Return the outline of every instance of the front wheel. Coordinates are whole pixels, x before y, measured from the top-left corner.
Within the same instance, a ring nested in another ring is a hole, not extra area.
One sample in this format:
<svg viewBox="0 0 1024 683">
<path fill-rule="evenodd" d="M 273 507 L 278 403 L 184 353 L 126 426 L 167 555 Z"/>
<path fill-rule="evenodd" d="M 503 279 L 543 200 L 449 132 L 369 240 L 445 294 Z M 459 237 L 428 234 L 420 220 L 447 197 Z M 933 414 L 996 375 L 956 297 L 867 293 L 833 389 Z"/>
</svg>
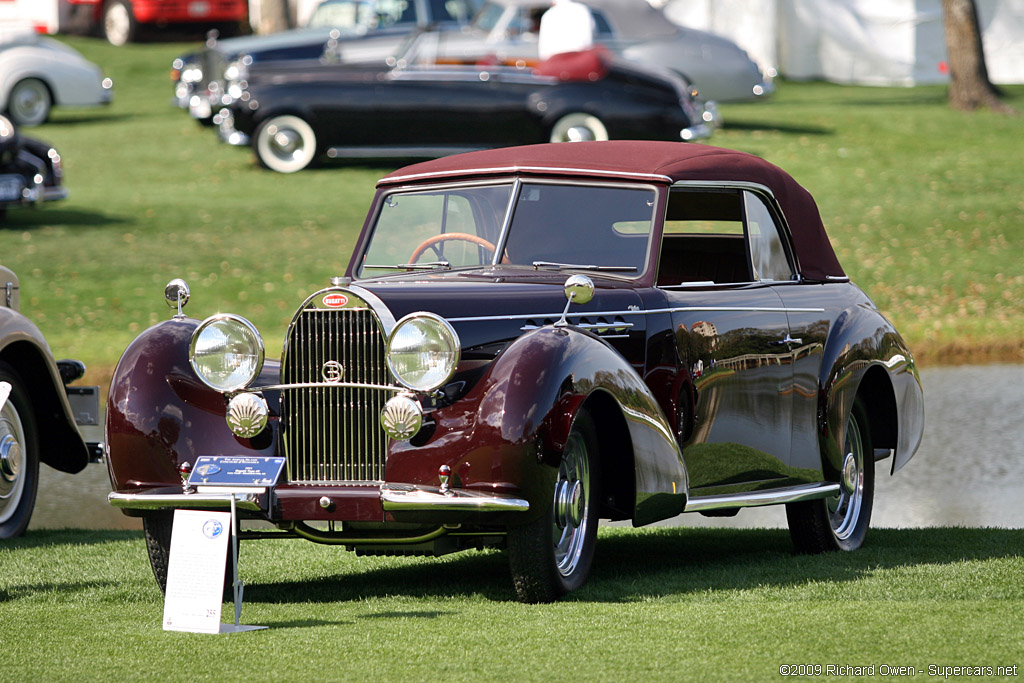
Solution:
<svg viewBox="0 0 1024 683">
<path fill-rule="evenodd" d="M 8 113 L 12 121 L 18 126 L 35 126 L 44 123 L 49 117 L 52 104 L 52 99 L 48 86 L 40 80 L 33 78 L 27 78 L 20 81 L 11 89 L 8 101 Z"/>
<path fill-rule="evenodd" d="M 869 527 L 873 501 L 875 464 L 867 414 L 859 398 L 855 403 L 847 420 L 844 441 L 842 470 L 839 474 L 840 495 L 824 499 L 787 504 L 786 508 L 791 537 L 798 552 L 810 554 L 833 550 L 855 550 L 863 545 Z"/>
<path fill-rule="evenodd" d="M 552 503 L 548 511 L 534 522 L 508 529 L 508 554 L 515 592 L 520 601 L 530 603 L 551 602 L 583 585 L 589 574 L 595 548 L 599 514 L 600 462 L 597 434 L 591 417 L 584 409 L 576 417 L 563 452 L 553 493 Z"/>
<path fill-rule="evenodd" d="M 143 518 L 143 525 L 148 555 L 153 573 L 161 592 L 166 592 L 174 513 L 174 510 L 160 510 L 148 513 Z M 231 544 L 229 539 L 227 554 L 225 560 L 225 569 L 223 587 L 223 599 L 227 602 L 233 601 L 233 583 L 234 579 L 231 561 Z"/>
<path fill-rule="evenodd" d="M 33 511 L 38 485 L 39 456 L 36 424 L 29 397 L 19 376 L 8 364 L 0 362 L 0 381 L 10 386 L 10 392 L 0 411 L 0 540 L 22 535 L 27 527 Z"/>
<path fill-rule="evenodd" d="M 292 115 L 273 116 L 260 125 L 254 140 L 254 149 L 260 163 L 269 169 L 283 173 L 290 173 L 302 170 L 311 164 L 315 159 L 317 150 L 317 139 L 312 127 L 302 118 Z"/>
</svg>

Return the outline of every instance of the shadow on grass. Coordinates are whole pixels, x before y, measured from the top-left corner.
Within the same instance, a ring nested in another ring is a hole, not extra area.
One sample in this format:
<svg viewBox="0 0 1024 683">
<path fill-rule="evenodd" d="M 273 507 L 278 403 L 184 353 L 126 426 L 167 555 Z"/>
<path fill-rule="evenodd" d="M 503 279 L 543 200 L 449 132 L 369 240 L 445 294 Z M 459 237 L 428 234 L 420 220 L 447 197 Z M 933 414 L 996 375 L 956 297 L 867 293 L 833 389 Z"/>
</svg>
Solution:
<svg viewBox="0 0 1024 683">
<path fill-rule="evenodd" d="M 88 211 L 52 208 L 48 205 L 40 208 L 25 208 L 9 209 L 5 217 L 0 223 L 0 231 L 7 230 L 20 230 L 33 229 L 48 226 L 90 227 L 105 227 L 132 222 L 125 219 L 106 214 Z"/>
<path fill-rule="evenodd" d="M 728 118 L 724 125 L 724 129 L 736 131 L 758 131 L 775 132 L 798 135 L 819 136 L 835 135 L 835 129 L 807 124 L 801 125 L 782 124 L 764 121 L 747 121 L 740 119 Z"/>
<path fill-rule="evenodd" d="M 0 541 L 0 550 L 10 549 L 48 547 L 61 545 L 76 546 L 94 545 L 125 541 L 138 541 L 142 542 L 143 536 L 141 531 L 133 530 L 97 530 L 75 529 L 42 529 L 28 531 L 24 536 Z"/>
<path fill-rule="evenodd" d="M 815 582 L 841 582 L 857 580 L 875 571 L 900 567 L 953 564 L 966 561 L 1020 556 L 1024 547 L 1024 530 L 948 528 L 871 530 L 865 547 L 853 553 L 829 553 L 811 556 L 794 554 L 787 530 L 680 528 L 660 528 L 635 532 L 601 533 L 591 577 L 583 588 L 564 598 L 569 601 L 592 602 L 636 602 L 654 597 L 773 586 L 783 587 Z M 482 596 L 492 601 L 514 601 L 506 555 L 498 552 L 417 559 L 414 564 L 329 576 L 311 581 L 287 581 L 246 586 L 246 601 L 274 603 L 304 602 L 314 596 L 318 603 L 400 595 L 414 597 Z M 433 611 L 415 616 L 434 617 Z M 359 568 L 359 558 L 351 566 Z"/>
</svg>

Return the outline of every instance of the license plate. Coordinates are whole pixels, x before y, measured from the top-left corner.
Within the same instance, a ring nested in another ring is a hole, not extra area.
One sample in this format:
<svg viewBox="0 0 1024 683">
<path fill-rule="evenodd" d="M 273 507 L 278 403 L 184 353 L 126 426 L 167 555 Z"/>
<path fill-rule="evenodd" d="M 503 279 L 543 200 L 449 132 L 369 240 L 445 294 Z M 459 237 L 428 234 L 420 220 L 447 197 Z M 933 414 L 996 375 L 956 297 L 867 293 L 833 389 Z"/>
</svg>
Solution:
<svg viewBox="0 0 1024 683">
<path fill-rule="evenodd" d="M 4 176 L 0 176 L 0 201 L 16 201 L 21 199 L 23 184 L 23 179 L 17 175 L 8 175 Z"/>
<path fill-rule="evenodd" d="M 195 17 L 203 17 L 209 15 L 210 11 L 210 6 L 208 2 L 193 2 L 188 4 L 188 15 Z"/>
</svg>

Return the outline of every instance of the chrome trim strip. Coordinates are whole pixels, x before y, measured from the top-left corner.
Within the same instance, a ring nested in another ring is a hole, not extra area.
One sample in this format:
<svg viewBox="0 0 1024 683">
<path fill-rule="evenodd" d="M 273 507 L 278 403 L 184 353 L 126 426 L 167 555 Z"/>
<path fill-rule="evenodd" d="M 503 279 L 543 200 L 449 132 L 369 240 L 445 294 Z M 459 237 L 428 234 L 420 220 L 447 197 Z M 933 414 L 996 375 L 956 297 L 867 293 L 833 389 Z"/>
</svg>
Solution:
<svg viewBox="0 0 1024 683">
<path fill-rule="evenodd" d="M 384 391 L 398 392 L 407 391 L 403 387 L 397 386 L 366 383 L 340 382 L 333 383 L 321 382 L 316 383 L 301 383 L 255 386 L 250 387 L 240 390 L 235 393 L 255 393 L 267 390 L 288 390 L 307 389 L 328 388 L 374 389 Z"/>
<path fill-rule="evenodd" d="M 580 312 L 572 314 L 569 318 L 591 318 L 596 316 L 631 315 L 644 315 L 685 312 L 711 312 L 715 311 L 730 312 L 768 312 L 791 313 L 816 313 L 825 312 L 824 308 L 759 307 L 758 307 L 692 306 L 694 307 L 679 307 L 633 311 L 629 310 L 611 311 Z M 557 319 L 561 317 L 561 312 L 556 313 L 543 313 L 446 318 L 450 323 L 463 322 L 483 322 L 525 320 L 539 318 L 552 318 Z M 591 325 L 597 327 L 623 327 L 621 324 L 610 323 Z"/>
<path fill-rule="evenodd" d="M 381 490 L 382 507 L 386 511 L 458 511 L 485 512 L 526 512 L 531 508 L 528 501 L 508 495 L 461 489 L 449 489 L 446 494 L 435 488 L 416 487 L 412 490 L 390 489 L 385 485 Z"/>
<path fill-rule="evenodd" d="M 443 157 L 456 154 L 482 150 L 488 148 L 477 146 L 444 145 L 432 146 L 369 146 L 365 147 L 343 146 L 330 147 L 325 154 L 330 158 L 395 158 L 423 156 L 428 157 Z"/>
<path fill-rule="evenodd" d="M 831 482 L 821 482 L 821 483 L 802 485 L 781 489 L 735 494 L 691 497 L 687 502 L 684 512 L 695 512 L 728 508 L 751 507 L 771 505 L 818 499 L 838 495 L 840 490 L 840 484 Z"/>
<path fill-rule="evenodd" d="M 513 174 L 524 172 L 565 173 L 578 173 L 608 177 L 623 177 L 662 182 L 671 182 L 671 177 L 659 174 L 603 170 L 587 168 L 520 166 L 513 166 L 465 169 L 459 170 L 403 175 L 384 178 L 377 182 L 378 187 L 410 181 L 432 178 L 439 178 L 463 175 L 494 174 L 502 173 Z"/>
<path fill-rule="evenodd" d="M 262 511 L 256 499 L 258 494 L 264 493 L 264 489 L 250 489 L 243 491 L 226 491 L 222 493 L 207 492 L 190 494 L 181 493 L 171 494 L 140 494 L 111 492 L 108 496 L 108 502 L 114 507 L 125 509 L 150 510 L 176 508 L 231 508 L 233 498 L 236 508 L 251 511 Z"/>
</svg>

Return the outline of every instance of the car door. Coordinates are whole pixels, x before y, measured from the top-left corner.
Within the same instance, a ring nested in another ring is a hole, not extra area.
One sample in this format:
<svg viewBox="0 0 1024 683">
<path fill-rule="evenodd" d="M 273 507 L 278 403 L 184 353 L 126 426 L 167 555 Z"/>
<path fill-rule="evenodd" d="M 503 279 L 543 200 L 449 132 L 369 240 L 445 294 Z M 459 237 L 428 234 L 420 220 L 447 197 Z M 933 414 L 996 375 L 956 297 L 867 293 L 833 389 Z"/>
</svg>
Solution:
<svg viewBox="0 0 1024 683">
<path fill-rule="evenodd" d="M 778 247 L 779 237 L 766 232 L 775 225 L 766 222 L 755 194 L 741 188 L 684 184 L 673 187 L 669 197 L 659 265 L 657 286 L 664 294 L 671 316 L 680 372 L 689 375 L 693 389 L 692 406 L 685 405 L 686 398 L 680 399 L 680 436 L 691 481 L 691 493 L 695 496 L 734 493 L 789 485 L 794 476 L 791 466 L 793 387 L 791 339 L 786 310 L 775 288 L 776 278 L 789 277 L 787 249 Z M 796 473 L 798 480 L 811 473 Z"/>
</svg>

